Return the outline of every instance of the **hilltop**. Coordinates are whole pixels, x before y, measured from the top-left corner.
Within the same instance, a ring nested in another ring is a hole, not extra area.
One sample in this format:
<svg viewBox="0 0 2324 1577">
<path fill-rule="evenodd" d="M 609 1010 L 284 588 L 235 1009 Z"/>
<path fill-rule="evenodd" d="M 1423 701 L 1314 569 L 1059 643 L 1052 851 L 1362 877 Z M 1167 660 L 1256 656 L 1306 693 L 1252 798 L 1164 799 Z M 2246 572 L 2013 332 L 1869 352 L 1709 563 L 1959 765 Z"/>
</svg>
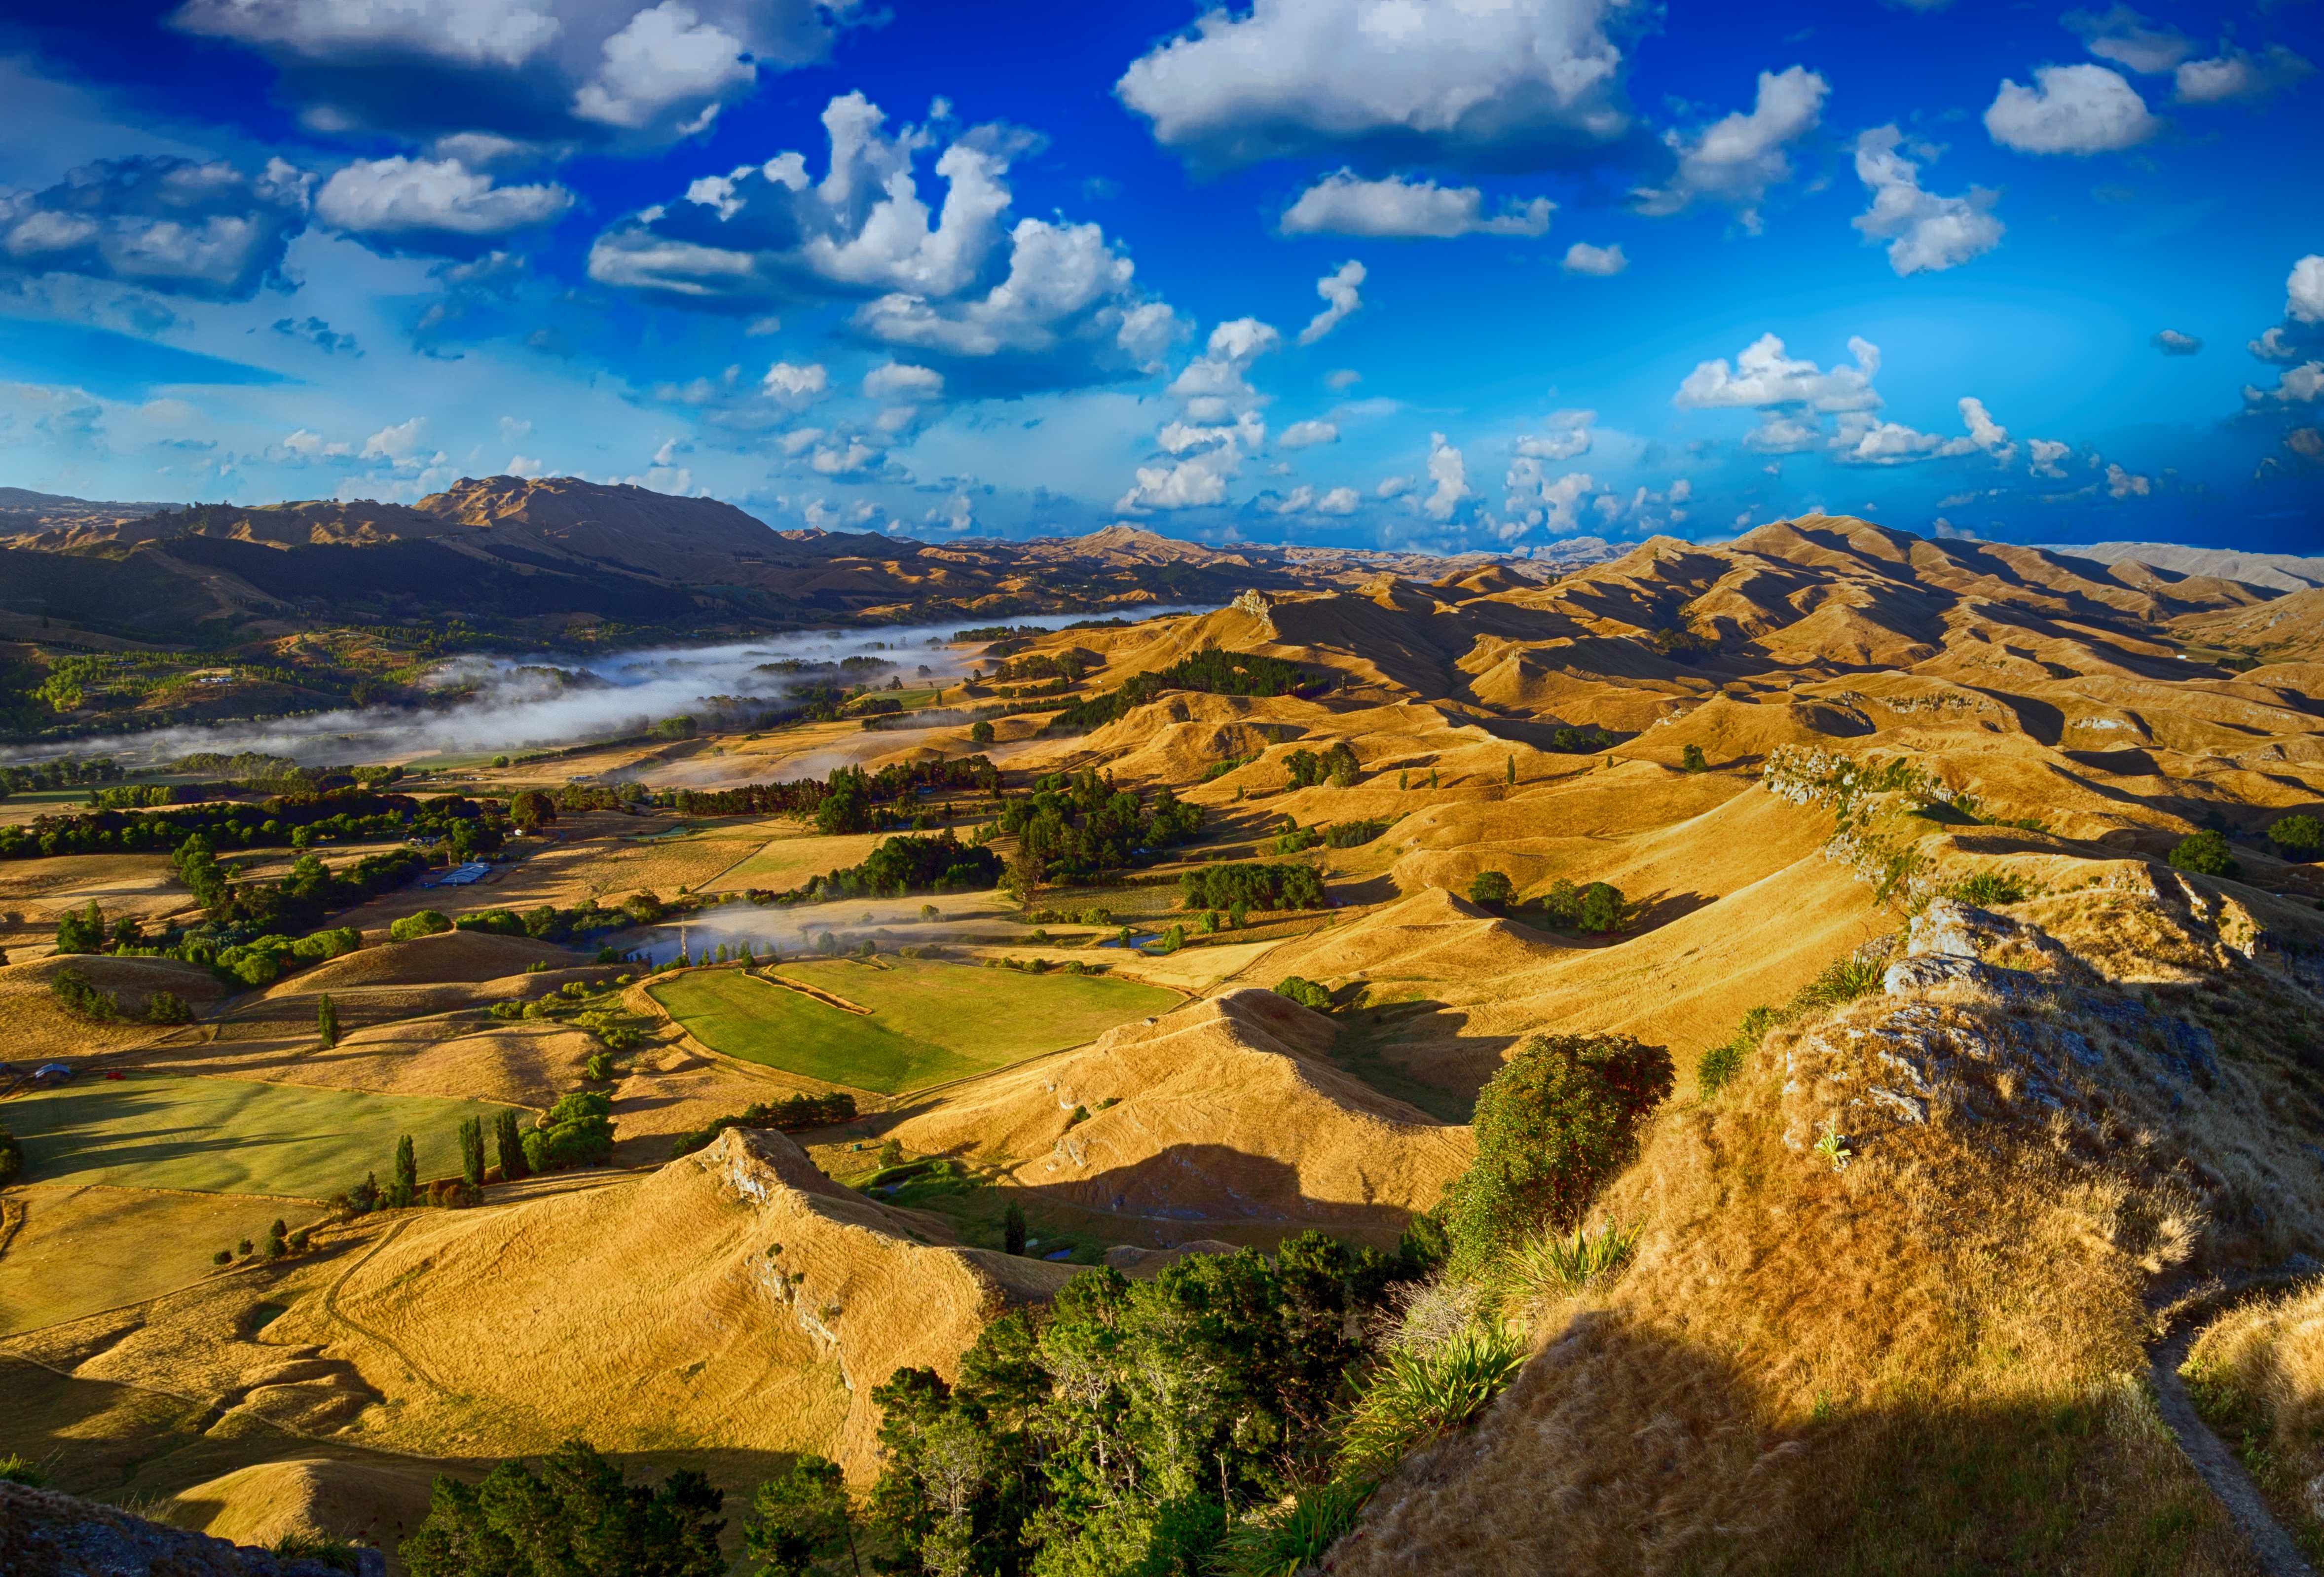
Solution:
<svg viewBox="0 0 2324 1577">
<path fill-rule="evenodd" d="M 503 622 L 549 633 L 576 622 L 611 620 L 703 629 L 803 622 L 960 622 L 1052 611 L 1104 612 L 1170 602 L 1223 602 L 1242 588 L 1328 585 L 1365 573 L 1441 575 L 1467 561 L 1369 551 L 1207 548 L 1118 524 L 1078 539 L 917 540 L 882 533 L 776 529 L 717 499 L 675 497 L 634 485 L 506 475 L 465 480 L 409 505 L 365 500 L 292 502 L 266 505 L 102 505 L 33 493 L 23 510 L 0 510 L 0 560 L 22 586 L 0 609 L 92 622 L 108 633 L 176 640 L 207 621 L 228 620 L 255 634 L 327 622 L 399 620 L 457 613 L 479 628 Z M 1603 544 L 1570 544 L 1556 563 L 1583 562 Z"/>
</svg>

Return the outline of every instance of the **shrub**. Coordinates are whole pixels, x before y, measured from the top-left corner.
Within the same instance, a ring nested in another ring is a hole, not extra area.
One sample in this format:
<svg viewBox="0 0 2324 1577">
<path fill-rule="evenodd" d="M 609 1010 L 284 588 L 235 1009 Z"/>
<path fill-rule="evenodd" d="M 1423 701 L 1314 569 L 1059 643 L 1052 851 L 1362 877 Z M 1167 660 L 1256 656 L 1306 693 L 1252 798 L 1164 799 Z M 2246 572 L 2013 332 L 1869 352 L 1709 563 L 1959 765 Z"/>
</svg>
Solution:
<svg viewBox="0 0 2324 1577">
<path fill-rule="evenodd" d="M 2285 857 L 2298 861 L 2314 861 L 2324 856 L 2324 823 L 2313 815 L 2298 814 L 2279 819 L 2266 827 L 2267 835 Z"/>
<path fill-rule="evenodd" d="M 396 920 L 390 927 L 391 940 L 402 941 L 453 930 L 453 922 L 443 913 L 430 909 L 423 909 L 416 913 Z"/>
<path fill-rule="evenodd" d="M 2024 901 L 2029 895 L 2029 887 L 2022 876 L 1998 867 L 1978 872 L 1945 889 L 1945 895 L 1959 902 L 1982 908 L 1990 908 Z"/>
<path fill-rule="evenodd" d="M 1696 1075 L 1699 1094 L 1706 1098 L 1719 1093 L 1740 1072 L 1746 1058 L 1760 1041 L 1775 1017 L 1771 1010 L 1757 1006 L 1746 1014 L 1735 1036 L 1727 1042 L 1707 1048 L 1697 1060 Z"/>
<path fill-rule="evenodd" d="M 1489 1080 L 1479 1096 L 1472 1124 L 1478 1150 L 1471 1167 L 1447 1189 L 1445 1211 L 1454 1269 L 1471 1273 L 1545 1223 L 1562 1229 L 1577 1221 L 1593 1195 L 1634 1155 L 1637 1123 L 1670 1090 L 1674 1075 L 1668 1052 L 1624 1036 L 1541 1036 L 1533 1038 Z"/>
<path fill-rule="evenodd" d="M 2234 857 L 2224 835 L 2216 830 L 2203 829 L 2181 841 L 2167 856 L 2171 865 L 2179 869 L 2212 876 L 2236 878 L 2241 875 L 2241 866 Z"/>
<path fill-rule="evenodd" d="M 1831 964 L 1795 995 L 1792 1006 L 1794 1010 L 1829 1010 L 1883 990 L 1886 965 L 1881 961 L 1849 957 Z"/>
<path fill-rule="evenodd" d="M 1474 1323 L 1432 1350 L 1392 1351 L 1351 1413 L 1344 1428 L 1341 1460 L 1345 1472 L 1359 1479 L 1380 1477 L 1412 1450 L 1457 1431 L 1479 1412 L 1512 1379 L 1526 1358 L 1523 1347 L 1499 1322 Z"/>
<path fill-rule="evenodd" d="M 1619 889 L 1604 882 L 1592 882 L 1582 890 L 1575 923 L 1583 932 L 1602 934 L 1619 929 L 1624 923 L 1628 904 Z"/>
<path fill-rule="evenodd" d="M 1523 1301 L 1580 1292 L 1592 1283 L 1616 1274 L 1628 1261 L 1643 1232 L 1642 1225 L 1625 1230 L 1609 1222 L 1596 1237 L 1579 1228 L 1570 1238 L 1554 1234 L 1537 1235 L 1517 1245 L 1499 1268 L 1499 1278 L 1504 1294 Z"/>
<path fill-rule="evenodd" d="M 233 1259 L 233 1251 L 229 1249 L 217 1250 L 213 1256 L 213 1264 L 218 1266 L 225 1266 L 230 1264 Z"/>
<path fill-rule="evenodd" d="M 1469 883 L 1468 897 L 1471 902 L 1482 906 L 1497 908 L 1506 906 L 1515 899 L 1516 891 L 1513 882 L 1504 872 L 1488 870 L 1478 873 Z"/>
<path fill-rule="evenodd" d="M 1702 746 L 1693 742 L 1682 747 L 1682 770 L 1691 773 L 1700 773 L 1708 770 L 1708 762 Z"/>
<path fill-rule="evenodd" d="M 361 1570 L 356 1546 L 347 1541 L 326 1535 L 301 1530 L 293 1530 L 281 1535 L 270 1548 L 278 1559 L 311 1561 L 335 1571 L 355 1573 Z"/>
<path fill-rule="evenodd" d="M 1289 1504 L 1234 1525 L 1221 1538 L 1217 1550 L 1217 1569 L 1227 1577 L 1293 1577 L 1319 1563 L 1336 1541 L 1352 1528 L 1371 1491 L 1367 1485 L 1337 1479 L 1323 1485 L 1300 1487 Z"/>
<path fill-rule="evenodd" d="M 1275 992 L 1316 1012 L 1328 1012 L 1333 1005 L 1330 990 L 1317 982 L 1295 975 L 1282 980 L 1274 988 Z"/>
<path fill-rule="evenodd" d="M 117 1002 L 114 994 L 99 991 L 81 970 L 69 966 L 58 971 L 50 980 L 50 989 L 54 999 L 69 1011 L 83 1019 L 98 1021 L 112 1021 L 121 1018 Z"/>
<path fill-rule="evenodd" d="M 14 1183 L 23 1173 L 23 1152 L 20 1143 L 6 1127 L 0 1125 L 0 1187 L 5 1187 Z"/>
<path fill-rule="evenodd" d="M 48 1483 L 48 1476 L 38 1469 L 34 1462 L 18 1453 L 12 1452 L 0 1458 L 0 1480 L 36 1489 L 43 1487 Z"/>
</svg>

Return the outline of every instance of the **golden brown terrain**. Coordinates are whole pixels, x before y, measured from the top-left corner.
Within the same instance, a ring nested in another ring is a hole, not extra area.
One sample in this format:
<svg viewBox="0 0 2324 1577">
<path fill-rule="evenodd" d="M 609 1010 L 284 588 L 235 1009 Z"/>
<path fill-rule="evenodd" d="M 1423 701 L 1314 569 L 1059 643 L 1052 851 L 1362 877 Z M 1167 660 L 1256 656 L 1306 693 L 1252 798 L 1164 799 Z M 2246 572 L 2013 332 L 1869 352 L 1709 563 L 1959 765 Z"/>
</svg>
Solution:
<svg viewBox="0 0 2324 1577">
<path fill-rule="evenodd" d="M 161 858 L 89 855 L 0 865 L 8 1057 L 322 1091 L 545 1106 L 586 1083 L 594 1032 L 569 1017 L 494 1017 L 572 985 L 644 1037 L 611 1081 L 617 1164 L 487 1190 L 481 1208 L 380 1213 L 332 1225 L 279 1264 L 135 1254 L 152 1234 L 246 1232 L 235 1202 L 43 1190 L 35 1151 L 0 1253 L 0 1364 L 37 1381 L 38 1405 L 0 1423 L 0 1452 L 53 1453 L 75 1489 L 169 1497 L 189 1526 L 355 1530 L 411 1519 L 420 1467 L 543 1451 L 568 1434 L 742 1490 L 801 1450 L 874 1472 L 872 1388 L 903 1364 L 950 1372 L 981 1325 L 1102 1259 L 1150 1276 L 1176 1247 L 1271 1241 L 1307 1225 L 1384 1247 L 1469 1164 L 1476 1093 L 1530 1035 L 1619 1032 L 1670 1051 L 1678 1085 L 1591 1217 L 1640 1233 L 1621 1276 L 1525 1305 L 1526 1367 L 1472 1429 L 1406 1459 L 1333 1556 L 1333 1572 L 2263 1571 L 2165 1416 L 2184 1349 L 2194 1397 L 2291 1535 L 2323 1550 L 2314 1258 L 2323 1258 L 2324 875 L 2266 838 L 2270 825 L 2324 808 L 2324 681 L 2305 590 L 1804 517 L 1711 549 L 1660 538 L 1549 585 L 1499 570 L 1361 575 L 1194 614 L 1040 637 L 1031 650 L 1083 654 L 1085 698 L 1212 646 L 1294 660 L 1338 682 L 1303 699 L 1175 691 L 1084 733 L 1019 714 L 976 748 L 963 720 L 886 733 L 810 724 L 646 761 L 636 748 L 476 772 L 471 793 L 634 776 L 698 789 L 785 779 L 844 746 L 865 765 L 987 748 L 1010 783 L 1085 768 L 1204 807 L 1204 833 L 1150 872 L 1168 885 L 1039 890 L 1023 911 L 987 892 L 762 912 L 738 899 L 859 861 L 877 841 L 774 817 L 684 817 L 699 835 L 639 843 L 673 820 L 588 812 L 478 889 L 390 893 L 346 914 L 364 947 L 239 995 L 163 961 L 88 960 L 125 1001 L 170 975 L 201 1015 L 181 1029 L 83 1024 L 54 1004 L 38 938 L 88 898 L 156 922 L 191 905 Z M 752 1102 L 835 1086 L 706 1046 L 610 965 L 550 944 L 466 933 L 388 942 L 402 915 L 620 899 L 641 890 L 726 897 L 692 919 L 699 946 L 744 935 L 792 951 L 807 922 L 895 949 L 1095 964 L 1194 999 L 1074 1047 L 891 1099 L 861 1089 L 855 1122 L 797 1136 L 735 1131 L 677 1161 L 669 1139 Z M 1179 871 L 1245 858 L 1314 863 L 1330 904 L 1205 934 L 1175 905 Z M 969 1205 L 911 1209 L 856 1189 L 887 1140 L 975 1179 Z M 1548 924 L 1535 902 L 1564 883 L 1619 889 L 1621 924 L 1602 934 Z M 430 527 L 559 541 L 548 501 L 498 513 L 478 496 Z M 1072 1264 L 999 1253 L 1000 1202 L 1017 1202 Z M 2237 874 L 2181 871 L 2166 856 L 2200 829 L 2226 834 Z M 1279 832 L 1382 822 L 1368 842 L 1275 854 Z M 1190 929 L 1176 953 L 1097 946 L 1130 919 Z M 1292 786 L 1289 757 L 1351 750 L 1352 781 Z M 1722 1089 L 1697 1083 L 1702 1054 L 1735 1041 L 1740 1069 Z M 327 990 L 345 1029 L 336 1048 L 315 1042 L 316 1000 Z M 1326 1013 L 1272 992 L 1295 974 L 1330 991 Z M 1506 874 L 1519 902 L 1472 903 L 1472 880 Z M 1860 990 L 1820 995 L 1814 983 L 1852 959 Z"/>
</svg>

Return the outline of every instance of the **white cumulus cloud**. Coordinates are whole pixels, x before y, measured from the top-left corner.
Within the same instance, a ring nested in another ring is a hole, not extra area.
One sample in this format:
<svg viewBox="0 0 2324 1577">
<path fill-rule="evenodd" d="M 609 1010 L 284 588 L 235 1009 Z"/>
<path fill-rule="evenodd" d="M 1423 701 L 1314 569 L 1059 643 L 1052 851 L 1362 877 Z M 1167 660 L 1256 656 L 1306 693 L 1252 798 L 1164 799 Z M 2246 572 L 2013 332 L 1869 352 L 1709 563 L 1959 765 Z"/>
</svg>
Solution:
<svg viewBox="0 0 2324 1577">
<path fill-rule="evenodd" d="M 863 377 L 862 390 L 867 397 L 890 402 L 933 401 L 942 398 L 945 383 L 942 374 L 935 370 L 908 364 L 890 363 L 873 369 Z"/>
<path fill-rule="evenodd" d="M 779 361 L 770 366 L 761 381 L 762 390 L 770 396 L 795 402 L 806 402 L 819 398 L 828 392 L 830 385 L 827 369 L 821 364 L 794 364 L 788 361 Z"/>
<path fill-rule="evenodd" d="M 2059 462 L 2070 453 L 2070 445 L 2061 442 L 2034 438 L 2028 441 L 2031 454 L 2030 469 L 2032 475 L 2050 479 L 2063 479 L 2066 474 Z"/>
<path fill-rule="evenodd" d="M 1918 181 L 1918 165 L 1897 152 L 1904 135 L 1892 124 L 1865 131 L 1858 138 L 1855 150 L 1855 171 L 1870 193 L 1870 207 L 1850 222 L 1869 240 L 1888 240 L 1887 255 L 1893 270 L 1899 277 L 1954 268 L 1986 254 L 2000 243 L 2006 226 L 1990 211 L 1999 194 L 1973 186 L 1966 196 L 1946 197 L 1923 189 Z"/>
<path fill-rule="evenodd" d="M 1277 441 L 1280 447 L 1295 448 L 1337 442 L 1341 431 L 1335 424 L 1326 420 L 1310 420 L 1293 423 L 1283 430 Z"/>
<path fill-rule="evenodd" d="M 1150 121 L 1157 140 L 1206 166 L 1231 166 L 1275 157 L 1360 148 L 1387 157 L 1461 163 L 1536 162 L 1566 150 L 1593 148 L 1621 139 L 1632 124 L 1622 86 L 1623 56 L 1610 28 L 1629 22 L 1621 0 L 1255 0 L 1243 16 L 1221 6 L 1131 64 L 1115 88 L 1124 104 Z"/>
<path fill-rule="evenodd" d="M 2257 54 L 2240 50 L 2227 50 L 2218 57 L 2179 64 L 2174 74 L 2175 97 L 2181 104 L 2206 105 L 2236 101 L 2260 101 L 2290 88 L 2315 71 L 2310 61 L 2279 43 Z"/>
<path fill-rule="evenodd" d="M 2061 24 L 2082 37 L 2091 53 L 2136 72 L 2151 75 L 2168 71 L 2194 51 L 2193 42 L 2174 27 L 2156 25 L 2126 5 L 2118 4 L 2104 14 L 2077 10 L 2061 16 Z"/>
<path fill-rule="evenodd" d="M 2034 73 L 2037 86 L 2029 88 L 2006 78 L 1984 115 L 1984 124 L 1994 142 L 2024 153 L 2087 155 L 2126 149 L 2144 142 L 2158 130 L 2162 123 L 2150 114 L 2136 89 L 2117 72 L 2098 65 L 2042 67 Z"/>
<path fill-rule="evenodd" d="M 1610 277 L 1625 271 L 1629 262 L 1620 244 L 1601 247 L 1577 242 L 1569 247 L 1561 264 L 1564 272 L 1597 277 Z"/>
<path fill-rule="evenodd" d="M 475 251 L 474 243 L 552 220 L 572 207 L 573 194 L 557 183 L 503 187 L 451 160 L 432 161 L 397 157 L 355 161 L 337 171 L 323 184 L 315 199 L 316 215 L 327 225 L 358 235 L 410 244 L 421 250 Z"/>
<path fill-rule="evenodd" d="M 1472 496 L 1467 484 L 1465 466 L 1462 451 L 1448 443 L 1443 434 L 1433 432 L 1425 472 L 1434 486 L 1422 504 L 1424 513 L 1437 521 L 1449 520 L 1462 501 Z"/>
<path fill-rule="evenodd" d="M 2298 260 L 2286 279 L 2286 314 L 2303 324 L 2324 324 L 2324 254 L 2308 254 Z"/>
<path fill-rule="evenodd" d="M 2257 337 L 2246 342 L 2247 352 L 2255 358 L 2266 362 L 2292 362 L 2299 360 L 2301 352 L 2290 342 L 2282 325 L 2273 326 Z"/>
<path fill-rule="evenodd" d="M 365 441 L 360 452 L 362 458 L 383 459 L 401 463 L 412 458 L 418 451 L 420 436 L 426 424 L 425 417 L 415 416 L 400 424 L 385 427 L 371 435 Z"/>
<path fill-rule="evenodd" d="M 2200 337 L 2185 334 L 2165 327 L 2155 334 L 2150 343 L 2166 356 L 2190 356 L 2200 353 L 2204 343 Z"/>
<path fill-rule="evenodd" d="M 1512 448 L 1517 456 L 1539 460 L 1563 461 L 1589 452 L 1592 442 L 1591 429 L 1598 413 L 1588 410 L 1563 410 L 1552 413 L 1544 422 L 1544 433 L 1520 435 Z"/>
<path fill-rule="evenodd" d="M 1879 347 L 1856 336 L 1847 342 L 1857 364 L 1822 371 L 1812 361 L 1787 357 L 1783 340 L 1770 332 L 1743 349 L 1732 365 L 1724 358 L 1701 363 L 1683 381 L 1674 402 L 1683 409 L 1804 407 L 1822 413 L 1877 409 L 1883 402 L 1871 385 L 1880 365 Z"/>
<path fill-rule="evenodd" d="M 1362 263 L 1351 260 L 1316 281 L 1316 292 L 1327 302 L 1324 309 L 1314 316 L 1298 336 L 1297 343 L 1304 347 L 1317 342 L 1361 305 L 1360 289 L 1368 275 Z"/>
<path fill-rule="evenodd" d="M 2277 386 L 2271 391 L 2246 385 L 2243 392 L 2246 400 L 2255 402 L 2271 399 L 2280 403 L 2312 403 L 2324 392 L 2324 360 L 2311 360 L 2300 365 L 2287 368 L 2281 375 Z"/>
<path fill-rule="evenodd" d="M 1280 226 L 1286 235 L 1341 234 L 1381 238 L 1455 238 L 1466 235 L 1537 236 L 1547 231 L 1554 204 L 1543 198 L 1507 202 L 1499 216 L 1486 216 L 1482 191 L 1475 187 L 1443 188 L 1433 180 L 1411 181 L 1394 176 L 1368 180 L 1342 169 L 1305 189 L 1285 214 Z"/>
<path fill-rule="evenodd" d="M 2109 496 L 2118 500 L 2135 496 L 2147 496 L 2151 490 L 2151 479 L 2144 475 L 2134 475 L 2119 465 L 2109 463 L 2106 468 L 2107 484 Z"/>
<path fill-rule="evenodd" d="M 1817 127 L 1829 85 L 1821 76 L 1797 65 L 1779 73 L 1761 71 L 1753 110 L 1733 113 L 1688 138 L 1674 129 L 1664 137 L 1678 161 L 1673 178 L 1662 187 L 1635 189 L 1631 198 L 1640 212 L 1658 216 L 1677 214 L 1699 200 L 1719 201 L 1736 209 L 1745 227 L 1755 234 L 1761 227 L 1758 208 L 1771 189 L 1793 178 L 1787 145 Z"/>
</svg>

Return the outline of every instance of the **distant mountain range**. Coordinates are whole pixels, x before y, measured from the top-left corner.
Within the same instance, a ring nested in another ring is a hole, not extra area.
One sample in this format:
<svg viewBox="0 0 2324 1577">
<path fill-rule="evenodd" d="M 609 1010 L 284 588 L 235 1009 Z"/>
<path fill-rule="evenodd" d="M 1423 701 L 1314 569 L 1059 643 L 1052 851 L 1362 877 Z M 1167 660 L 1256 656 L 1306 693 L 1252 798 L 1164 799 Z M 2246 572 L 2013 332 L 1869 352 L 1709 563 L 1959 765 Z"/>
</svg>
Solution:
<svg viewBox="0 0 2324 1577">
<path fill-rule="evenodd" d="M 5 488 L 0 502 L 0 624 L 47 616 L 119 634 L 180 635 L 209 620 L 288 629 L 310 622 L 396 622 L 462 613 L 474 622 L 560 624 L 578 620 L 682 627 L 774 622 L 991 621 L 1024 614 L 1225 601 L 1239 592 L 1361 584 L 1382 576 L 1425 582 L 1474 573 L 1495 556 L 1438 557 L 1362 550 L 1250 546 L 1213 549 L 1120 525 L 1076 539 L 919 540 L 881 534 L 776 530 L 731 504 L 569 478 L 468 478 L 415 504 L 311 500 L 262 506 L 106 503 Z M 1514 572 L 1543 579 L 1613 556 L 1603 540 L 1584 537 Z"/>
</svg>

